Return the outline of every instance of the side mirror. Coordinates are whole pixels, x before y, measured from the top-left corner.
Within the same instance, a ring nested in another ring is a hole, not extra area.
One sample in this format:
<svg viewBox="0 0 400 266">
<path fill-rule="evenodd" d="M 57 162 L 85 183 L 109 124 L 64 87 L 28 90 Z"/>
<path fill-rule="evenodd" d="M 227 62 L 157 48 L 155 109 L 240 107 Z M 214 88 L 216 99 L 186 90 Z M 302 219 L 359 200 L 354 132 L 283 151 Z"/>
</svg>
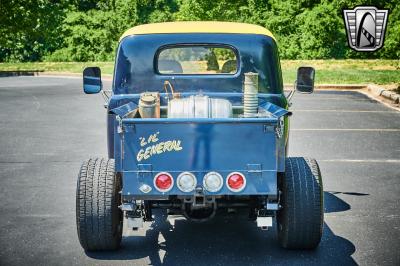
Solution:
<svg viewBox="0 0 400 266">
<path fill-rule="evenodd" d="M 312 67 L 299 67 L 297 71 L 297 73 L 296 90 L 302 93 L 312 93 L 314 89 L 314 87 L 315 69 Z"/>
<path fill-rule="evenodd" d="M 86 94 L 94 94 L 98 93 L 102 90 L 101 71 L 99 67 L 86 67 L 83 72 L 83 89 Z"/>
</svg>

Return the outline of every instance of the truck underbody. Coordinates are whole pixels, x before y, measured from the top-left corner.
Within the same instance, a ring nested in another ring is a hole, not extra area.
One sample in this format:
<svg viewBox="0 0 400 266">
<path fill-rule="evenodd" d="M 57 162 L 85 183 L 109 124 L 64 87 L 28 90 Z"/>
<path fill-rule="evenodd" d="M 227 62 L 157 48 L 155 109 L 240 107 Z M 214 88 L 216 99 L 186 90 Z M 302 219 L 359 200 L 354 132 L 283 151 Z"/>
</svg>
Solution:
<svg viewBox="0 0 400 266">
<path fill-rule="evenodd" d="M 248 210 L 248 219 L 255 221 L 259 217 L 269 217 L 268 220 L 271 220 L 271 227 L 272 223 L 272 219 L 279 207 L 278 200 L 276 199 L 272 200 L 266 196 L 226 196 L 222 195 L 216 196 L 206 196 L 200 192 L 191 197 L 185 196 L 169 196 L 168 199 L 150 200 L 143 200 L 135 201 L 135 203 L 126 203 L 121 205 L 121 210 L 126 211 L 126 218 L 131 220 L 132 224 L 141 224 L 141 219 L 144 218 L 144 221 L 153 221 L 152 209 L 166 209 L 169 214 L 182 215 L 190 221 L 199 222 L 204 222 L 213 218 L 216 214 L 218 209 L 230 212 L 240 209 Z M 258 222 L 259 226 L 264 228 L 265 230 L 268 225 L 261 224 L 260 221 L 267 221 L 261 218 Z"/>
</svg>

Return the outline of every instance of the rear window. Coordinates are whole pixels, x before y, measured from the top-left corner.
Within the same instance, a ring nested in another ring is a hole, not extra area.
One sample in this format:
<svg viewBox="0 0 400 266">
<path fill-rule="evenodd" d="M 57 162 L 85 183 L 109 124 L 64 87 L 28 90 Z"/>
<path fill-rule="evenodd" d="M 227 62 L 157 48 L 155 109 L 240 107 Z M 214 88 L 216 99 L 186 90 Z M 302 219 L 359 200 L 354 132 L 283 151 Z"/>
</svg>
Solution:
<svg viewBox="0 0 400 266">
<path fill-rule="evenodd" d="M 156 62 L 156 68 L 159 74 L 167 74 L 165 75 L 174 74 L 188 75 L 215 74 L 235 74 L 238 70 L 238 62 L 237 53 L 233 48 L 226 46 L 200 45 L 186 45 L 184 46 L 178 46 L 163 48 L 158 54 Z"/>
</svg>

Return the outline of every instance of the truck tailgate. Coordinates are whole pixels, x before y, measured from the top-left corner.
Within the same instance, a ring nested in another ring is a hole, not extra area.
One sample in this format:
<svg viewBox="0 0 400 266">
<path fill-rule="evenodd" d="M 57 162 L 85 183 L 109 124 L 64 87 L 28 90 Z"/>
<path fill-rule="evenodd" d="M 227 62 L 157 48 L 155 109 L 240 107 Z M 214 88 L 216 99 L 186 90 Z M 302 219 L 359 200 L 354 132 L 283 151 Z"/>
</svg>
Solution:
<svg viewBox="0 0 400 266">
<path fill-rule="evenodd" d="M 134 171 L 139 169 L 142 164 L 151 165 L 152 171 L 194 171 L 247 170 L 250 165 L 256 165 L 263 170 L 269 170 L 276 171 L 277 164 L 276 159 L 276 138 L 275 127 L 277 120 L 273 118 L 263 119 L 194 119 L 190 121 L 175 119 L 123 119 L 122 156 L 122 171 Z"/>
</svg>

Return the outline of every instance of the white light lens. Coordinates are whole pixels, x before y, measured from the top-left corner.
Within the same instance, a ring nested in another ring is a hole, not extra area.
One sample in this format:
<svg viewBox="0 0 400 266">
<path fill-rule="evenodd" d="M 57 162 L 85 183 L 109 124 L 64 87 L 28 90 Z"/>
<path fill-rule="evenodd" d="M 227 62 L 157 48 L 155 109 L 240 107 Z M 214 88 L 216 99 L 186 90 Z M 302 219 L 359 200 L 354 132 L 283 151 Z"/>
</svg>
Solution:
<svg viewBox="0 0 400 266">
<path fill-rule="evenodd" d="M 188 172 L 182 172 L 178 177 L 177 181 L 177 185 L 180 190 L 184 192 L 190 192 L 194 190 L 197 184 L 197 182 L 196 178 L 192 173 Z"/>
<path fill-rule="evenodd" d="M 203 181 L 203 185 L 206 190 L 210 192 L 217 192 L 222 188 L 223 184 L 223 179 L 221 175 L 219 173 L 215 172 L 208 172 L 204 177 Z"/>
<path fill-rule="evenodd" d="M 145 184 L 143 184 L 139 187 L 139 191 L 140 190 L 144 193 L 149 193 L 152 189 L 149 185 Z"/>
</svg>

